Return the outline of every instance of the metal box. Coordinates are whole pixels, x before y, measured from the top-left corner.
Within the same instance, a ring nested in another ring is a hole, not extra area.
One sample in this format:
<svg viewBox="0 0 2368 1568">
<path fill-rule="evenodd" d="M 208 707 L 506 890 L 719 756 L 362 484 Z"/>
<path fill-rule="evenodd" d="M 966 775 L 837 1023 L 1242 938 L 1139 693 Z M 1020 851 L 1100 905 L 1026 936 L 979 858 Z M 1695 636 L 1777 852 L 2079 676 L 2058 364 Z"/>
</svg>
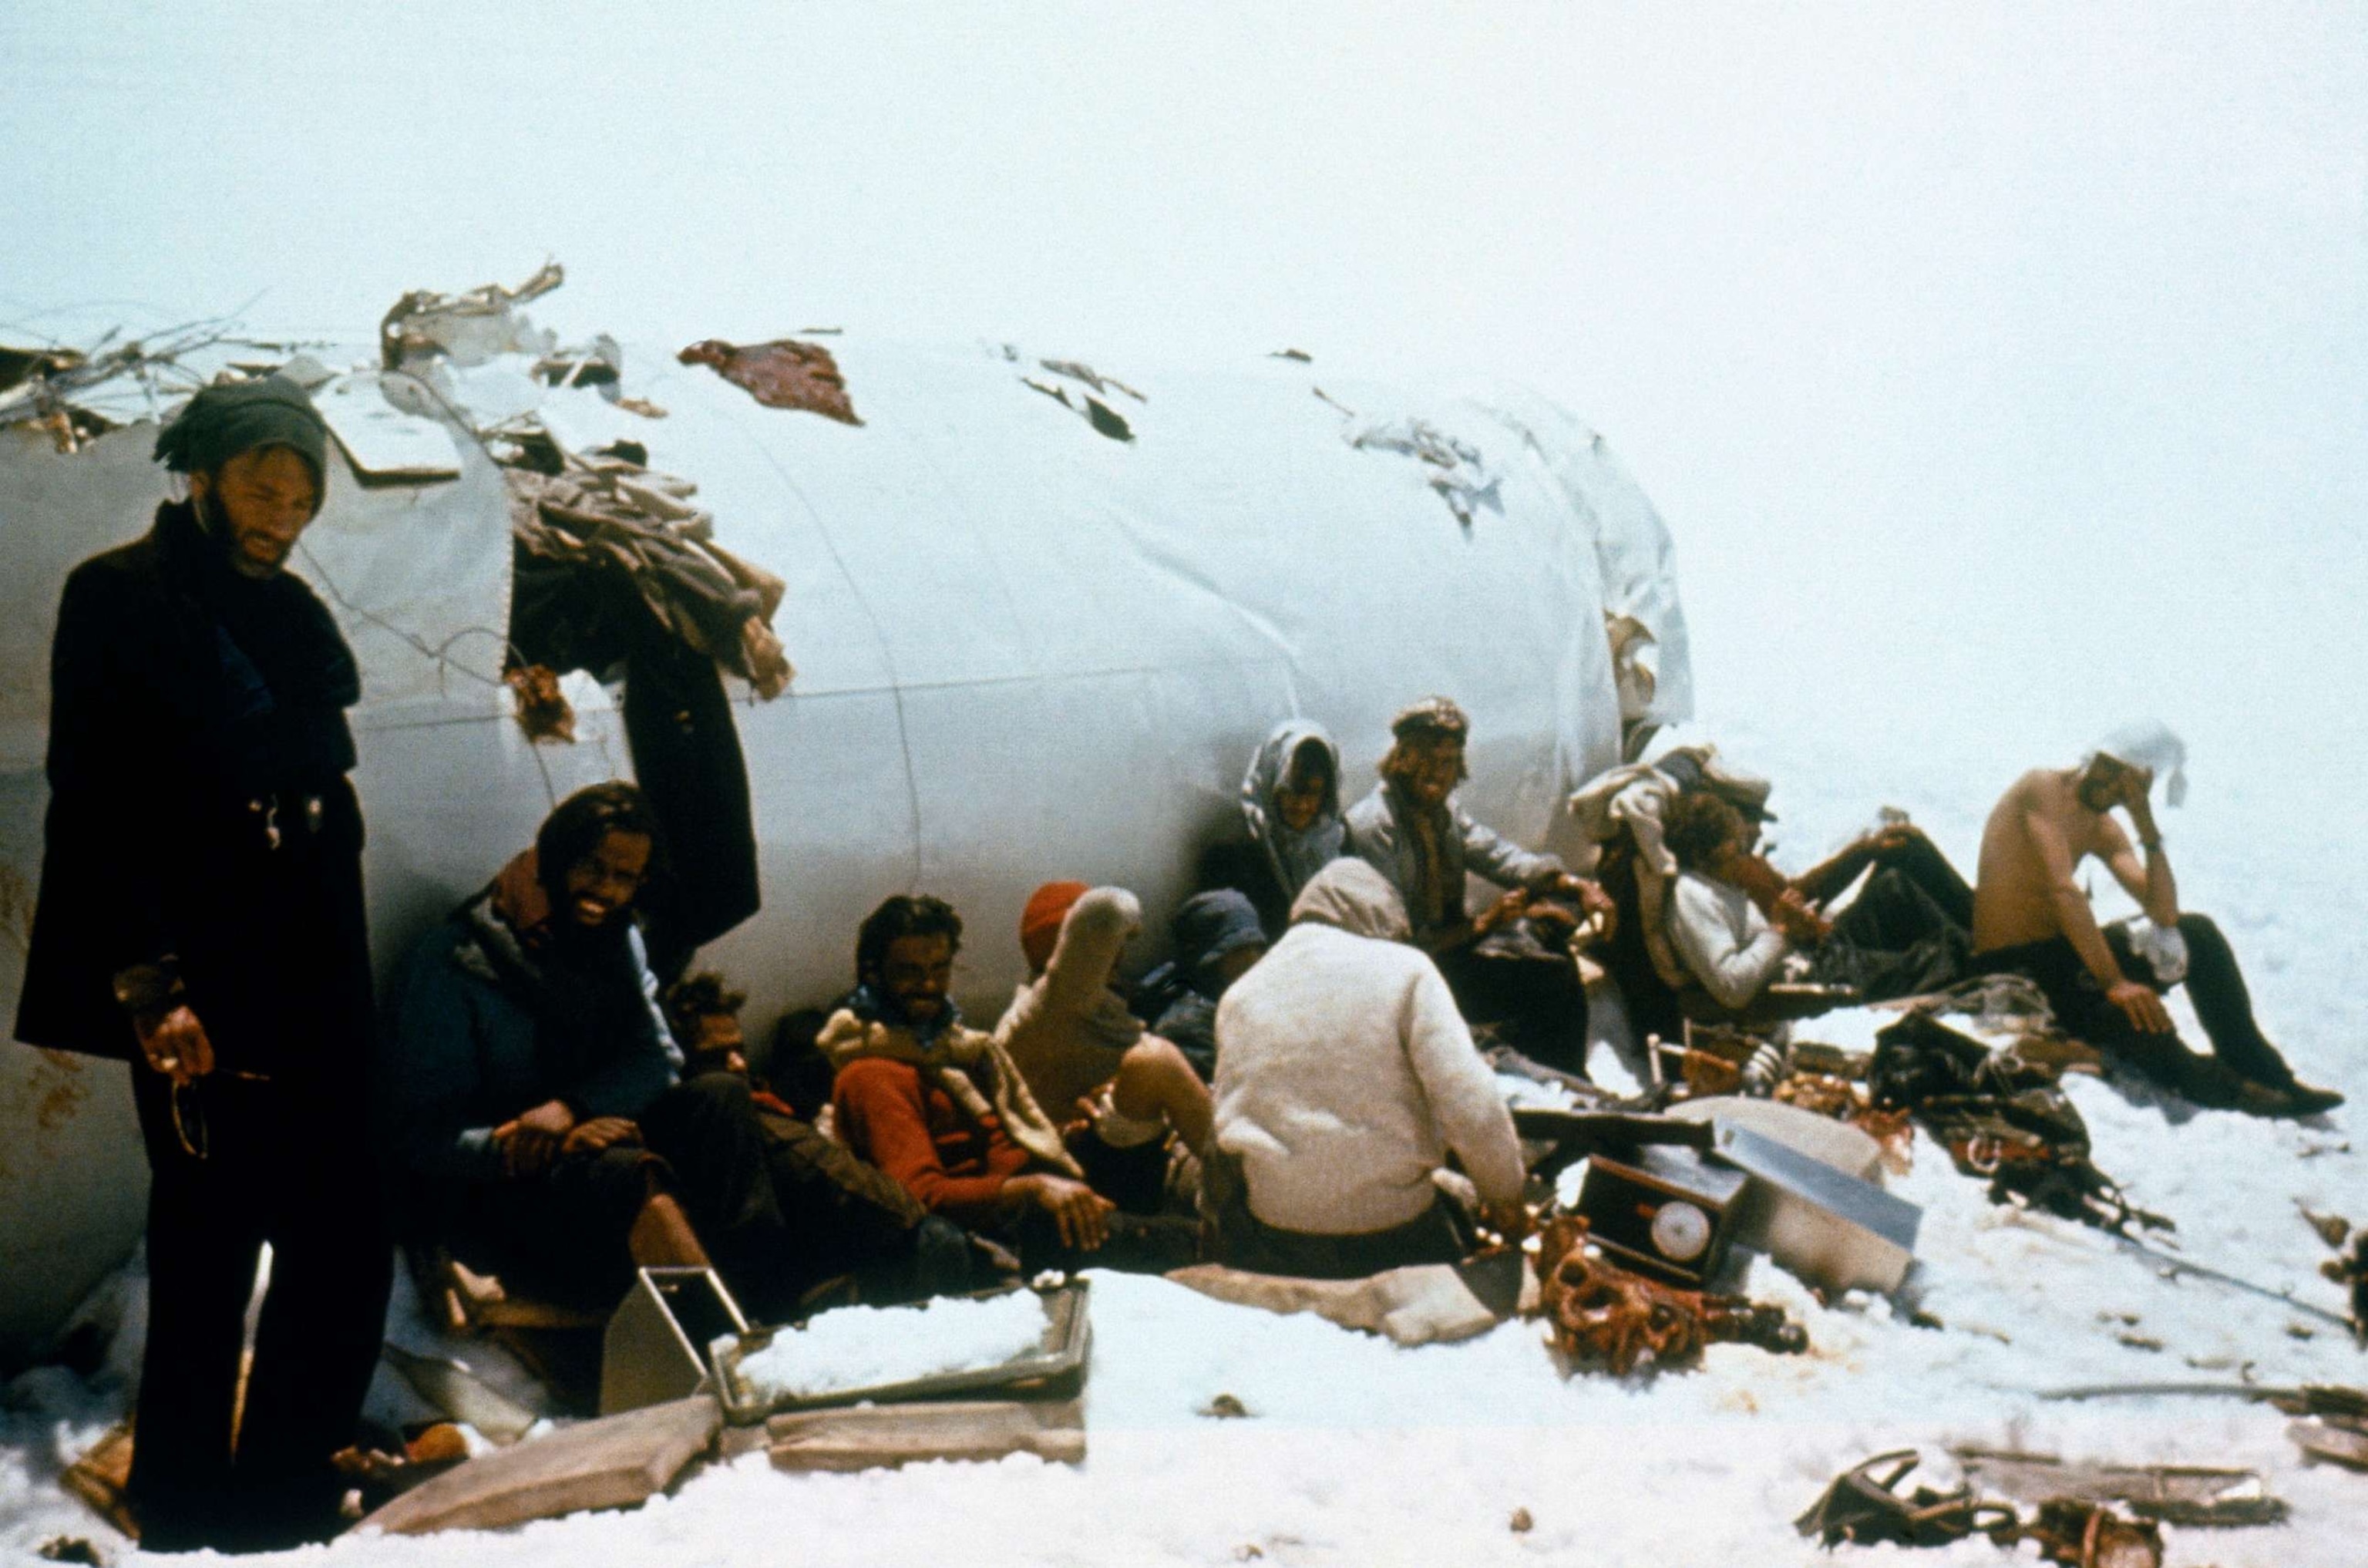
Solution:
<svg viewBox="0 0 2368 1568">
<path fill-rule="evenodd" d="M 1751 1180 L 1736 1217 L 1736 1242 L 1762 1252 L 1805 1282 L 1831 1294 L 1861 1288 L 1886 1294 L 1897 1290 L 1907 1275 L 1922 1213 L 1918 1207 L 1773 1140 L 1730 1123 L 1718 1126 L 1716 1154 L 1749 1175 Z"/>
<path fill-rule="evenodd" d="M 1589 1223 L 1589 1237 L 1614 1263 L 1654 1278 L 1688 1289 L 1701 1290 L 1719 1275 L 1735 1232 L 1735 1210 L 1748 1183 L 1743 1173 L 1712 1165 L 1689 1150 L 1646 1145 L 1622 1160 L 1597 1155 L 1589 1160 L 1577 1208 Z"/>
<path fill-rule="evenodd" d="M 1074 1397 L 1084 1384 L 1090 1347 L 1087 1281 L 1076 1278 L 1040 1291 L 1023 1284 L 971 1293 L 975 1300 L 1034 1290 L 1045 1312 L 1045 1330 L 1036 1347 L 999 1365 L 937 1374 L 907 1381 L 844 1388 L 803 1396 L 774 1392 L 757 1386 L 741 1370 L 744 1358 L 768 1346 L 778 1334 L 800 1332 L 797 1325 L 761 1329 L 725 1337 L 712 1346 L 720 1398 L 728 1420 L 738 1426 L 759 1422 L 777 1412 L 806 1410 L 869 1402 L 879 1403 L 995 1394 L 1019 1399 Z"/>
</svg>

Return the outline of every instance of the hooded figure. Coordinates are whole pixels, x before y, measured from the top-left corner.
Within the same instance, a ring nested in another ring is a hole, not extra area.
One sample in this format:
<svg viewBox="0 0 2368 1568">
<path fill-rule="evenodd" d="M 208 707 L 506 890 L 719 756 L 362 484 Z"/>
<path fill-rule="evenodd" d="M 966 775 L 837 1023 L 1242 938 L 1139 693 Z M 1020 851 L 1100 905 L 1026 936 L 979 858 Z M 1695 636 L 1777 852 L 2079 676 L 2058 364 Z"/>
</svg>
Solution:
<svg viewBox="0 0 2368 1568">
<path fill-rule="evenodd" d="M 283 1546 L 334 1532 L 343 1486 L 329 1460 L 349 1442 L 376 1358 L 391 1267 L 367 1142 L 373 1012 L 348 710 L 360 695 L 356 662 L 327 609 L 283 564 L 325 498 L 326 428 L 299 388 L 272 377 L 204 389 L 161 434 L 155 456 L 188 478 L 189 498 L 161 504 L 149 534 L 83 562 L 67 578 L 52 647 L 45 858 L 16 1034 L 40 1046 L 126 1059 L 151 1170 L 147 1239 L 151 1306 L 130 1493 L 153 1550 Z M 244 1312 L 266 1242 L 275 1260 L 243 1410 L 235 1418 Z"/>
<path fill-rule="evenodd" d="M 1235 890 L 1222 889 L 1195 894 L 1180 906 L 1170 926 L 1172 959 L 1145 977 L 1138 997 L 1141 1015 L 1153 1019 L 1152 1031 L 1176 1044 L 1205 1083 L 1213 1078 L 1216 1053 L 1215 1008 L 1231 982 L 1269 948 L 1268 935 L 1250 899 Z"/>
<path fill-rule="evenodd" d="M 1317 871 L 1347 851 L 1347 833 L 1340 802 L 1340 761 L 1338 748 L 1321 724 L 1296 719 L 1283 722 L 1271 732 L 1254 756 L 1241 787 L 1241 810 L 1251 845 L 1256 848 L 1260 880 L 1247 890 L 1269 931 L 1278 935 L 1288 923 L 1290 905 Z M 1306 792 L 1320 776 L 1322 791 L 1313 817 L 1293 827 L 1291 808 L 1281 798 L 1287 790 Z"/>
<path fill-rule="evenodd" d="M 1144 1026 L 1111 986 L 1118 961 L 1127 942 L 1141 926 L 1141 905 L 1133 893 L 1117 887 L 1088 888 L 1081 882 L 1054 882 L 1037 890 L 1023 918 L 1020 937 L 1034 976 L 1019 987 L 993 1033 L 1039 1103 L 1058 1118 L 1116 1074 L 1126 1051 L 1144 1036 Z"/>
<path fill-rule="evenodd" d="M 1204 1210 L 1219 1261 L 1268 1272 L 1339 1278 L 1417 1262 L 1452 1262 L 1464 1252 L 1463 1239 L 1433 1179 L 1452 1149 L 1488 1205 L 1517 1205 L 1525 1176 L 1509 1114 L 1435 964 L 1411 945 L 1403 901 L 1387 879 L 1364 861 L 1346 858 L 1325 868 L 1299 895 L 1289 933 L 1219 1004 L 1214 1155 L 1204 1181 Z"/>
</svg>

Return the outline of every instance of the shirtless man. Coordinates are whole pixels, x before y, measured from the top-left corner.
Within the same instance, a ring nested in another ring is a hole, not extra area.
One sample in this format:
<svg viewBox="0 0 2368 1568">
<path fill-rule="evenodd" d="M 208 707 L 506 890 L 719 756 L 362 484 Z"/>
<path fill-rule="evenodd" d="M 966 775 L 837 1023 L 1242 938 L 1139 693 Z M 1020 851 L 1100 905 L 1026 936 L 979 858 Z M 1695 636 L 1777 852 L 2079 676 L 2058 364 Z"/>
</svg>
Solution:
<svg viewBox="0 0 2368 1568">
<path fill-rule="evenodd" d="M 1974 908 L 1974 966 L 1982 971 L 2019 971 L 2039 983 L 2063 1028 L 2103 1051 L 2110 1059 L 2202 1106 L 2272 1116 L 2305 1116 L 2342 1104 L 2340 1094 L 2302 1084 L 2255 1023 L 2247 989 L 2229 946 L 2214 921 L 2179 909 L 2176 883 L 2149 803 L 2153 770 L 2099 751 L 2076 768 L 2031 770 L 2010 788 L 1988 818 L 1982 841 Z M 2100 926 L 2074 876 L 2078 865 L 2090 856 L 2101 860 L 2163 937 L 2175 932 L 2185 947 L 2183 976 L 2175 955 L 2141 953 L 2125 926 Z M 2179 1039 L 2160 993 L 2182 979 L 2214 1050 L 2209 1056 L 2192 1051 Z M 2112 813 L 2125 812 L 2137 845 Z"/>
</svg>

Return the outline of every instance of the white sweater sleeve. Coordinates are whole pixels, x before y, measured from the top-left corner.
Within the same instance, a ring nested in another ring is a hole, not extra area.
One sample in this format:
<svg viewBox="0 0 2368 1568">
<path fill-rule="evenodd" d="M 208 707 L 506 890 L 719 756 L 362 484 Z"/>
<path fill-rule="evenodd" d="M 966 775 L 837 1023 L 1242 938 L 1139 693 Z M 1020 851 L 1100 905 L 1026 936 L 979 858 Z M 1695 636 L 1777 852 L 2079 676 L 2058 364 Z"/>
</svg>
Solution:
<svg viewBox="0 0 2368 1568">
<path fill-rule="evenodd" d="M 1445 1142 L 1459 1155 L 1484 1200 L 1509 1203 L 1521 1196 L 1526 1174 L 1512 1120 L 1491 1072 L 1481 1058 L 1445 982 L 1433 966 L 1426 961 L 1406 1002 L 1406 1046 L 1409 1062 L 1429 1100 Z"/>
<path fill-rule="evenodd" d="M 1722 1006 L 1737 1010 L 1748 1004 L 1773 976 L 1790 949 L 1782 936 L 1748 900 L 1742 900 L 1744 929 L 1739 936 L 1718 892 L 1702 878 L 1689 874 L 1680 877 L 1673 886 L 1668 913 L 1670 937 L 1690 971 Z"/>
</svg>

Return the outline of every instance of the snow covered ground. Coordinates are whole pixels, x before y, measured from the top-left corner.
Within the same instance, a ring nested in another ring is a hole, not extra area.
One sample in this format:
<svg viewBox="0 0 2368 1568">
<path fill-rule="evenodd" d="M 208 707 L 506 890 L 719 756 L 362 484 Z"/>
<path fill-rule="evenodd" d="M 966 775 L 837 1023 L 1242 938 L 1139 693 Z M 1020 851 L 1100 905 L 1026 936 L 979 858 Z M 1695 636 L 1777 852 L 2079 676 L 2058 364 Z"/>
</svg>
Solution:
<svg viewBox="0 0 2368 1568">
<path fill-rule="evenodd" d="M 2036 1391 L 2101 1381 L 2368 1381 L 2368 1358 L 2323 1322 L 2203 1279 L 2172 1280 L 2097 1232 L 1990 1206 L 1931 1143 L 1918 1141 L 1915 1167 L 1894 1189 L 1924 1207 L 1925 1306 L 1946 1328 L 1911 1327 L 1881 1301 L 1849 1300 L 1827 1311 L 1782 1272 L 1760 1264 L 1749 1288 L 1799 1313 L 1815 1348 L 1798 1359 L 1717 1346 L 1699 1371 L 1642 1383 L 1557 1376 L 1534 1324 L 1510 1323 L 1474 1343 L 1408 1350 L 1321 1323 L 1217 1303 L 1160 1280 L 1096 1275 L 1087 1464 L 1077 1471 L 1029 1460 L 849 1476 L 780 1476 L 757 1456 L 706 1473 L 642 1511 L 534 1526 L 509 1537 L 341 1540 L 325 1556 L 338 1564 L 768 1562 L 814 1551 L 836 1561 L 1109 1563 L 1309 1562 L 1810 1563 L 1821 1555 L 1788 1525 L 1838 1468 L 1885 1449 L 1921 1444 L 1945 1477 L 1944 1444 L 1967 1440 L 2128 1460 L 2257 1464 L 2295 1512 L 2282 1529 L 2172 1532 L 2171 1562 L 2234 1567 L 2358 1562 L 2368 1479 L 2299 1465 L 2273 1409 L 2192 1399 L 2049 1404 Z M 2322 1124 L 2275 1124 L 2133 1103 L 2101 1082 L 2073 1081 L 2102 1166 L 2180 1227 L 2171 1243 L 2185 1256 L 2333 1310 L 2339 1294 L 2314 1273 L 2325 1251 L 2294 1206 L 2368 1214 L 2347 1108 Z M 2296 803 L 2243 797 L 2205 756 L 2186 810 L 2164 814 L 2192 904 L 2218 912 L 2250 965 L 2264 1017 L 2306 1074 L 2357 1089 L 2368 1077 L 2350 999 L 2368 984 L 2368 949 L 2349 934 L 2368 930 L 2368 898 L 2297 836 L 2263 830 L 2259 812 Z M 1721 731 L 1730 754 L 1775 775 L 1785 839 L 1804 860 L 1890 802 L 1908 808 L 1960 859 L 2011 760 L 1984 754 L 1891 756 L 1888 737 L 1758 732 L 1738 723 Z M 59 1532 L 112 1539 L 51 1483 L 56 1466 L 97 1437 L 122 1404 L 120 1381 L 87 1386 L 51 1369 L 13 1386 L 0 1453 L 0 1551 L 27 1552 Z M 1846 1015 L 1810 1028 L 1815 1036 L 1858 1045 L 1873 1019 Z M 1968 1564 L 2016 1560 L 1976 1541 L 1921 1560 Z M 1199 1415 L 1219 1392 L 1240 1399 L 1248 1420 Z"/>
</svg>

